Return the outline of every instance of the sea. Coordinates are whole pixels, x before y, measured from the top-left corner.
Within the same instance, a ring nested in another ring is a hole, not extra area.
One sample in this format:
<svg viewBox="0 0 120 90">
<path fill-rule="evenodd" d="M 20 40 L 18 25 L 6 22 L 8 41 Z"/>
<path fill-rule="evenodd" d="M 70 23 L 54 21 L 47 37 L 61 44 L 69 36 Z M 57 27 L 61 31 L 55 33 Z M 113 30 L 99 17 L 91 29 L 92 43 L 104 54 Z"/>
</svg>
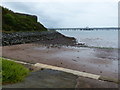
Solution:
<svg viewBox="0 0 120 90">
<path fill-rule="evenodd" d="M 109 30 L 57 30 L 57 31 L 66 36 L 77 38 L 76 39 L 78 43 L 83 43 L 88 46 L 97 47 L 112 48 L 118 48 L 118 30 L 111 29 Z"/>
</svg>

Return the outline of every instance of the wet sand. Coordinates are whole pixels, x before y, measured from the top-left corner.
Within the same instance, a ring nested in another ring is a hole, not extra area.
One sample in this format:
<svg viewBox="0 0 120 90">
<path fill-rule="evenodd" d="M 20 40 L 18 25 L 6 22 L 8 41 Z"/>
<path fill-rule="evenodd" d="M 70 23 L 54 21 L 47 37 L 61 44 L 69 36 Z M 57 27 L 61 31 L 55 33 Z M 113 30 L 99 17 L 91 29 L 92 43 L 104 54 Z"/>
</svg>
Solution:
<svg viewBox="0 0 120 90">
<path fill-rule="evenodd" d="M 52 48 L 47 46 L 35 44 L 23 44 L 19 45 L 5 46 L 1 49 L 3 50 L 3 55 L 1 56 L 6 57 L 12 59 L 19 60 L 31 63 L 42 63 L 51 65 L 58 66 L 75 70 L 86 72 L 90 73 L 95 74 L 112 77 L 113 78 L 118 78 L 118 57 L 117 55 L 118 51 L 114 49 L 106 49 L 90 48 L 86 48 L 64 47 L 65 46 L 59 47 L 52 47 Z"/>
</svg>

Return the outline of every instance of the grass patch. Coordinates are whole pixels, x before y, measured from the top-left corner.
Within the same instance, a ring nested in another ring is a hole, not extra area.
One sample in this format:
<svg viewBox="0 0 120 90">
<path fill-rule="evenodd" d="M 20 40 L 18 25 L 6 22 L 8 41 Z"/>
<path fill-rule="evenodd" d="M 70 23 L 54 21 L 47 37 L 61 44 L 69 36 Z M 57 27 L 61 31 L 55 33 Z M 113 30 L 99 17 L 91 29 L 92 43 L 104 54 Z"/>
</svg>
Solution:
<svg viewBox="0 0 120 90">
<path fill-rule="evenodd" d="M 27 76 L 29 72 L 29 70 L 27 68 L 20 64 L 16 63 L 15 62 L 6 60 L 7 59 L 0 58 L 1 61 L 2 59 L 2 82 L 3 84 L 16 83 L 21 81 L 24 80 L 25 76 Z"/>
</svg>

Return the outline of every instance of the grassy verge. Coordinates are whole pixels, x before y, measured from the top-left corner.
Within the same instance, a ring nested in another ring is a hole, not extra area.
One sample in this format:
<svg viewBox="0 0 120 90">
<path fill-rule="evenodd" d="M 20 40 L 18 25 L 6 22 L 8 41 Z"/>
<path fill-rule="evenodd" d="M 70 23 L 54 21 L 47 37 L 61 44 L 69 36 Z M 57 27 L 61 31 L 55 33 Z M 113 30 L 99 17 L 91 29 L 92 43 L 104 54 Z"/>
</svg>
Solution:
<svg viewBox="0 0 120 90">
<path fill-rule="evenodd" d="M 27 76 L 29 72 L 29 70 L 22 65 L 14 62 L 13 61 L 9 61 L 2 58 L 0 58 L 1 61 L 2 59 L 2 84 L 7 84 L 20 82 L 20 81 L 24 80 L 25 76 Z"/>
</svg>

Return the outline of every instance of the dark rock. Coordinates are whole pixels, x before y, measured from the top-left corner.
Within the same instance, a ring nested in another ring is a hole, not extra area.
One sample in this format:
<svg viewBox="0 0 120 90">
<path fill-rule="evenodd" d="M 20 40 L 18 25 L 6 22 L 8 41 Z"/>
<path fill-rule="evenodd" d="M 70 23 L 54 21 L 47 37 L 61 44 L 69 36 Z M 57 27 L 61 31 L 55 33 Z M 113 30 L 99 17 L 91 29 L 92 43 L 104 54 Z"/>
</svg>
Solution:
<svg viewBox="0 0 120 90">
<path fill-rule="evenodd" d="M 71 46 L 76 44 L 76 39 L 72 37 L 67 37 L 58 32 L 52 31 L 45 31 L 43 32 L 21 32 L 7 33 L 3 33 L 2 36 L 2 44 L 3 46 L 10 45 L 20 44 L 29 43 L 37 43 L 49 45 L 51 44 L 53 46 L 55 45 L 56 48 L 56 45 L 66 45 L 70 46 L 69 45 Z"/>
</svg>

